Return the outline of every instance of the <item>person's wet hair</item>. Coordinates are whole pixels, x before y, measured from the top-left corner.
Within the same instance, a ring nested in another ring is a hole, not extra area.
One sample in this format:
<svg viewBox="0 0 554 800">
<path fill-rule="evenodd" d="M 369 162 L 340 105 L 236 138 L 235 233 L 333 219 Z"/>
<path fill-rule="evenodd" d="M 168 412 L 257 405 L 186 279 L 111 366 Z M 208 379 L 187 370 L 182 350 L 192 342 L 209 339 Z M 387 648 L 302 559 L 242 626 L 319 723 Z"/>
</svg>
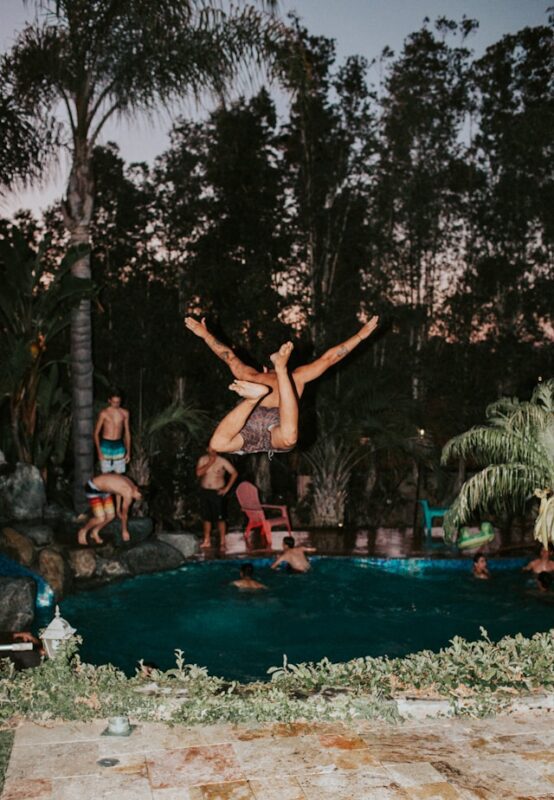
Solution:
<svg viewBox="0 0 554 800">
<path fill-rule="evenodd" d="M 240 568 L 240 573 L 242 577 L 247 577 L 249 578 L 253 576 L 254 570 L 253 565 L 249 562 L 242 564 Z"/>
<path fill-rule="evenodd" d="M 293 537 L 291 536 L 285 536 L 283 540 L 283 544 L 290 548 L 294 548 L 295 546 L 295 541 Z"/>
<path fill-rule="evenodd" d="M 108 400 L 112 399 L 113 398 L 118 398 L 122 399 L 122 392 L 119 388 L 115 386 L 111 386 L 109 389 L 108 394 Z"/>
<path fill-rule="evenodd" d="M 479 553 L 475 553 L 473 557 L 473 563 L 475 564 L 482 558 L 486 558 L 485 554 L 481 552 L 477 552 Z"/>
</svg>

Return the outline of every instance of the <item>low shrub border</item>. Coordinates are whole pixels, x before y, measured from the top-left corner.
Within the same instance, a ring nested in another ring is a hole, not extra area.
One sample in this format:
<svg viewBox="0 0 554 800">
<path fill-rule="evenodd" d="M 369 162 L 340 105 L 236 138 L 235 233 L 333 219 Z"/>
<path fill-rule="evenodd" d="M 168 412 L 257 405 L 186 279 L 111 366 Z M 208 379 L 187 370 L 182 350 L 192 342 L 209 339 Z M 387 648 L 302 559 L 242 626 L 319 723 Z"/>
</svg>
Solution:
<svg viewBox="0 0 554 800">
<path fill-rule="evenodd" d="M 125 714 L 139 720 L 163 720 L 171 723 L 206 724 L 225 722 L 280 722 L 362 718 L 394 720 L 399 718 L 395 698 L 448 699 L 453 714 L 487 715 L 507 705 L 516 697 L 554 690 L 554 631 L 534 634 L 530 639 L 518 634 L 493 643 L 482 629 L 482 639 L 470 642 L 456 636 L 448 646 L 438 652 L 422 651 L 402 658 L 366 657 L 343 663 L 331 663 L 327 658 L 317 663 L 289 664 L 285 658 L 282 666 L 269 669 L 270 681 L 244 684 L 210 676 L 204 668 L 186 664 L 182 651 L 176 651 L 176 667 L 166 672 L 152 671 L 148 676 L 139 674 L 130 679 L 112 665 L 94 666 L 82 663 L 78 653 L 78 640 L 72 640 L 55 659 L 45 661 L 40 667 L 16 673 L 11 666 L 4 666 L 0 676 L 0 723 L 12 718 L 82 720 Z"/>
</svg>

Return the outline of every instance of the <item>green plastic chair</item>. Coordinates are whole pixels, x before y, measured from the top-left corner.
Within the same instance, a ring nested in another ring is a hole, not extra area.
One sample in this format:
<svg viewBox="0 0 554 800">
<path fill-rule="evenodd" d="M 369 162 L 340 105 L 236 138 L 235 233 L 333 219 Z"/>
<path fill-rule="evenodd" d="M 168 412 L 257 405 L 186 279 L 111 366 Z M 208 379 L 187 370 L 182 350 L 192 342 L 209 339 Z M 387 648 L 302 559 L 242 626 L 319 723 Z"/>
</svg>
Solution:
<svg viewBox="0 0 554 800">
<path fill-rule="evenodd" d="M 418 501 L 422 508 L 424 516 L 424 528 L 426 536 L 431 538 L 432 534 L 432 519 L 439 517 L 444 517 L 448 510 L 448 507 L 444 508 L 440 507 L 431 507 L 426 499 L 422 499 Z"/>
</svg>

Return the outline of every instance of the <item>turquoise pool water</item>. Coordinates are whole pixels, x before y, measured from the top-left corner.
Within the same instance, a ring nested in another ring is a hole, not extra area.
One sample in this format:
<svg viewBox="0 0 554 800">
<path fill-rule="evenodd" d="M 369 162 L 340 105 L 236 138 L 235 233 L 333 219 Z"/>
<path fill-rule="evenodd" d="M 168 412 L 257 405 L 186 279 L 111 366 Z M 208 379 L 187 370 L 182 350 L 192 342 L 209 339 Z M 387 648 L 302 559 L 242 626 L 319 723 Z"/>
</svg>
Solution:
<svg viewBox="0 0 554 800">
<path fill-rule="evenodd" d="M 521 570 L 523 559 L 491 560 L 492 580 L 476 582 L 470 575 L 470 561 L 457 559 L 445 561 L 321 557 L 314 559 L 312 571 L 305 576 L 270 571 L 268 560 L 255 561 L 256 577 L 270 588 L 267 592 L 243 593 L 228 584 L 238 577 L 239 560 L 190 563 L 175 571 L 138 577 L 66 598 L 61 605 L 62 614 L 83 636 L 82 659 L 95 664 L 111 662 L 132 675 L 137 661 L 141 657 L 165 669 L 175 665 L 174 648 L 184 650 L 187 662 L 206 666 L 212 674 L 243 680 L 265 678 L 267 667 L 280 664 L 285 652 L 291 662 L 318 660 L 326 656 L 335 662 L 366 655 L 397 656 L 425 648 L 440 649 L 455 635 L 478 639 L 482 625 L 493 639 L 519 632 L 528 635 L 554 627 L 554 597 L 539 594 Z"/>
</svg>

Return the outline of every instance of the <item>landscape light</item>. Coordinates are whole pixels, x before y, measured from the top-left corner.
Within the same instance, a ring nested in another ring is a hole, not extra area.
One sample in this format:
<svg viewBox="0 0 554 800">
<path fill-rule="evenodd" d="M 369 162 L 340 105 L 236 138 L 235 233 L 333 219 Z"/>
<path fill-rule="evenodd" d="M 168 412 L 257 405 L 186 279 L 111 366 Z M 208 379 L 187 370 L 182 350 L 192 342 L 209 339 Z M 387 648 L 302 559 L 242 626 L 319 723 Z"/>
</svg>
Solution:
<svg viewBox="0 0 554 800">
<path fill-rule="evenodd" d="M 68 640 L 76 633 L 76 629 L 72 628 L 68 622 L 60 616 L 59 606 L 56 606 L 54 619 L 50 623 L 42 632 L 41 638 L 46 654 L 50 658 L 54 658 L 63 643 Z"/>
</svg>

